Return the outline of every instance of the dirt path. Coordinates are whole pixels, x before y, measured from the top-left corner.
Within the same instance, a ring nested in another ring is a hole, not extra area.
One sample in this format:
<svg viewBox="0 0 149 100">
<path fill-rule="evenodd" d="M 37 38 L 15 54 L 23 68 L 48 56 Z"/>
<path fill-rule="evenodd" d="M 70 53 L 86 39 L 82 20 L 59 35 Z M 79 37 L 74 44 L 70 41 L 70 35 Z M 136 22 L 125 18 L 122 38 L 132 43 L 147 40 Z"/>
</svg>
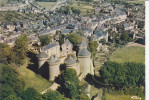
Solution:
<svg viewBox="0 0 149 100">
<path fill-rule="evenodd" d="M 126 47 L 133 46 L 144 47 L 146 46 L 138 43 L 131 42 L 127 44 Z"/>
<path fill-rule="evenodd" d="M 45 90 L 41 92 L 41 94 L 45 94 L 48 90 L 56 90 L 59 86 L 60 85 L 54 82 L 50 87 Z"/>
</svg>

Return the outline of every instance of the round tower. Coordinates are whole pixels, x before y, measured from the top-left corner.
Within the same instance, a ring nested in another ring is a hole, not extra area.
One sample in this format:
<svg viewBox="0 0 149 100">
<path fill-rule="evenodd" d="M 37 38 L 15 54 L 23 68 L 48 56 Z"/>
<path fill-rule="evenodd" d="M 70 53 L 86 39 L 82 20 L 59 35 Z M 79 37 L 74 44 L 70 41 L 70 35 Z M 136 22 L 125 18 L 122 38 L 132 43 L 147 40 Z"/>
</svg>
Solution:
<svg viewBox="0 0 149 100">
<path fill-rule="evenodd" d="M 60 65 L 60 59 L 55 56 L 54 58 L 53 54 L 48 61 L 47 61 L 49 65 L 49 80 L 52 81 L 56 78 L 55 77 L 59 75 L 60 71 L 59 67 Z"/>
<path fill-rule="evenodd" d="M 72 68 L 76 70 L 78 76 L 80 73 L 80 67 L 76 65 L 78 65 L 78 64 L 76 60 L 70 55 L 64 62 L 66 64 L 66 68 Z"/>
<path fill-rule="evenodd" d="M 91 61 L 90 56 L 91 58 L 91 53 L 85 48 L 84 48 L 80 50 L 78 54 L 78 60 L 80 63 L 80 73 L 84 73 L 85 76 L 89 73 L 91 72 Z"/>
<path fill-rule="evenodd" d="M 46 62 L 48 58 L 48 54 L 44 52 L 40 52 L 37 56 L 38 60 L 38 69 L 40 69 L 42 65 Z"/>
</svg>

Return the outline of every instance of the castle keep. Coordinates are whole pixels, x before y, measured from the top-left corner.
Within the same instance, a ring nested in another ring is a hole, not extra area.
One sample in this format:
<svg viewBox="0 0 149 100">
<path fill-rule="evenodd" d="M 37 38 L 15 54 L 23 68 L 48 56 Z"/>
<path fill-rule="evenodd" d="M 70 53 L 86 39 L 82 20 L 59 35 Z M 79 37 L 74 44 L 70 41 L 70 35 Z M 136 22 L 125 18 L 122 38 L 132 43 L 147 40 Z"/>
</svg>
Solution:
<svg viewBox="0 0 149 100">
<path fill-rule="evenodd" d="M 94 74 L 94 70 L 93 63 L 91 57 L 91 53 L 87 50 L 87 46 L 85 42 L 83 41 L 78 45 L 79 49 L 78 55 L 76 57 L 76 52 L 72 50 L 73 46 L 73 45 L 68 39 L 63 43 L 62 47 L 61 45 L 62 50 L 60 50 L 60 45 L 53 43 L 49 45 L 48 45 L 42 49 L 41 49 L 39 54 L 37 55 L 38 59 L 38 70 L 46 63 L 48 63 L 49 75 L 49 80 L 52 81 L 60 74 L 60 65 L 64 63 L 66 68 L 71 68 L 75 69 L 80 80 L 85 77 L 88 73 L 93 74 Z"/>
</svg>

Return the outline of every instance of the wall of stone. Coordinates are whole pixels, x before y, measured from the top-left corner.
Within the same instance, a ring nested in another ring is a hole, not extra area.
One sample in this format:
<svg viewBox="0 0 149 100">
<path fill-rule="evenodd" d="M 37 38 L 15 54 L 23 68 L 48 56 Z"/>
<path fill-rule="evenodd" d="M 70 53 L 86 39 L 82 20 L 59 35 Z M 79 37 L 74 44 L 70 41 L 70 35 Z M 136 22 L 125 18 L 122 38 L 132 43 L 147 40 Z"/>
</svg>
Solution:
<svg viewBox="0 0 149 100">
<path fill-rule="evenodd" d="M 89 72 L 90 74 L 90 57 L 80 57 L 79 55 L 78 59 L 80 63 L 80 73 L 84 73 L 85 75 L 86 76 Z"/>
<path fill-rule="evenodd" d="M 47 58 L 38 58 L 38 69 L 40 69 L 43 64 L 47 61 Z"/>
</svg>

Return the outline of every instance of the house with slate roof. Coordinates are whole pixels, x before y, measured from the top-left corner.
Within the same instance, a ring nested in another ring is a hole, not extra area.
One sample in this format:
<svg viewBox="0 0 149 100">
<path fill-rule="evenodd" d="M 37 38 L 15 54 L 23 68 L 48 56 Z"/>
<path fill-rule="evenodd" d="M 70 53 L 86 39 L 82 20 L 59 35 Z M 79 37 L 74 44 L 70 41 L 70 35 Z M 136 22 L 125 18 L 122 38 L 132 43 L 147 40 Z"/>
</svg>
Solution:
<svg viewBox="0 0 149 100">
<path fill-rule="evenodd" d="M 55 43 L 52 43 L 48 45 L 43 48 L 42 51 L 43 51 L 49 55 L 47 56 L 56 55 L 58 57 L 60 57 L 60 45 L 59 45 Z"/>
<path fill-rule="evenodd" d="M 107 43 L 108 41 L 108 32 L 107 32 L 100 30 L 95 30 L 94 33 L 95 34 L 91 36 L 93 37 L 91 37 L 93 41 L 100 41 L 101 39 L 105 39 Z"/>
</svg>

